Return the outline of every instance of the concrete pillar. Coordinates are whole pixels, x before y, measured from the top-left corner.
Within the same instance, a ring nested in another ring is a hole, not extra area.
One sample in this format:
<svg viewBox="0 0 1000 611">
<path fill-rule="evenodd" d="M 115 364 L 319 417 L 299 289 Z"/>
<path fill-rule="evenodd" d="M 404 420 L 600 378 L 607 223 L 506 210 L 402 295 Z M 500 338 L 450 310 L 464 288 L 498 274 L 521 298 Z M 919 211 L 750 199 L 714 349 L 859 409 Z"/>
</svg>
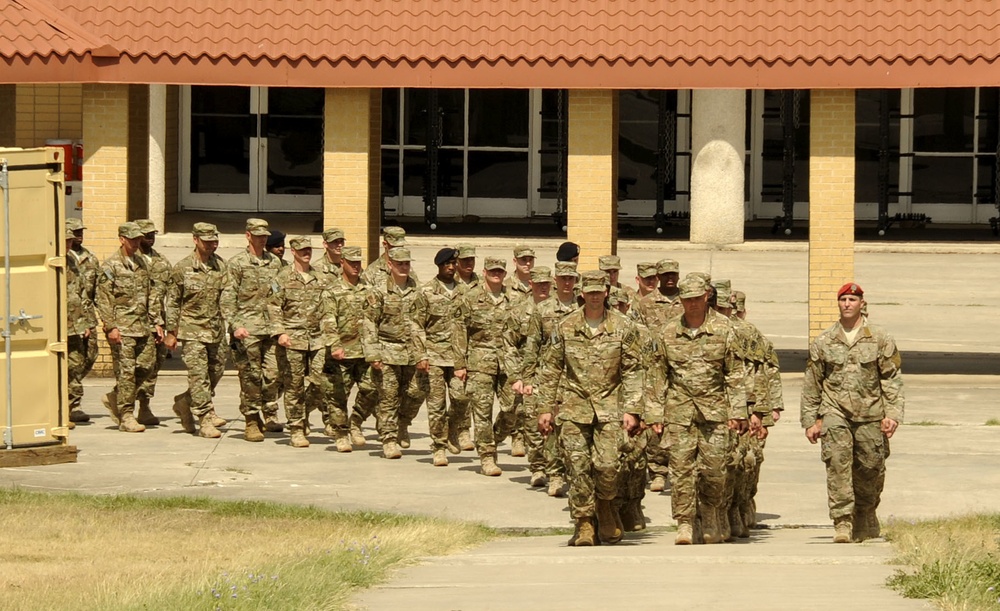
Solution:
<svg viewBox="0 0 1000 611">
<path fill-rule="evenodd" d="M 381 117 L 381 89 L 339 88 L 326 90 L 324 117 L 325 146 L 324 155 L 323 228 L 335 226 L 344 229 L 347 244 L 361 245 L 364 259 L 367 263 L 379 256 L 379 238 L 381 215 L 380 141 Z"/>
<path fill-rule="evenodd" d="M 617 253 L 617 148 L 618 92 L 613 90 L 570 90 L 568 105 L 567 235 L 568 240 L 579 244 L 581 251 L 579 266 L 580 271 L 598 269 L 598 257 Z"/>
<path fill-rule="evenodd" d="M 155 85 L 149 85 L 148 108 L 148 206 L 148 217 L 161 232 L 165 232 L 165 209 L 166 185 L 165 181 L 166 155 L 166 101 L 167 89 L 165 85 Z"/>
<path fill-rule="evenodd" d="M 814 338 L 839 318 L 836 297 L 837 288 L 854 279 L 855 146 L 855 90 L 812 90 L 810 98 L 809 230 L 809 339 Z"/>
<path fill-rule="evenodd" d="M 745 128 L 745 114 L 746 92 L 741 90 L 694 90 L 692 96 L 692 154 L 690 220 L 690 242 L 704 244 L 738 244 L 744 242 Z"/>
<path fill-rule="evenodd" d="M 84 203 L 83 220 L 87 228 L 86 245 L 102 260 L 117 249 L 120 245 L 117 235 L 117 226 L 127 220 L 128 182 L 128 143 L 129 85 L 85 84 L 83 92 L 83 136 L 84 140 L 83 197 Z"/>
</svg>

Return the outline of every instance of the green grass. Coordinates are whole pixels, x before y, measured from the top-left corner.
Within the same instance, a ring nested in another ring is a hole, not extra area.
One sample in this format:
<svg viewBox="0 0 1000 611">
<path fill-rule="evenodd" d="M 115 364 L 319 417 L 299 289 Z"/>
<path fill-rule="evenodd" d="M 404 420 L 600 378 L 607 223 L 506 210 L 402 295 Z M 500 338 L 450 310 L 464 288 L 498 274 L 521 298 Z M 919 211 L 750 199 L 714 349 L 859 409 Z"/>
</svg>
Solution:
<svg viewBox="0 0 1000 611">
<path fill-rule="evenodd" d="M 924 421 L 919 421 L 904 423 L 910 426 L 944 426 L 944 423 L 936 421 L 928 420 L 922 420 Z"/>
<path fill-rule="evenodd" d="M 334 512 L 314 507 L 250 501 L 231 502 L 192 497 L 95 496 L 39 493 L 0 488 L 0 532 L 4 533 L 4 554 L 0 555 L 0 597 L 4 609 L 72 608 L 85 610 L 136 609 L 341 609 L 357 591 L 385 580 L 393 569 L 424 556 L 453 553 L 500 536 L 494 531 L 479 525 L 423 517 L 373 512 Z"/>
<path fill-rule="evenodd" d="M 946 610 L 995 610 L 1000 608 L 1000 513 L 912 523 L 899 521 L 887 523 L 885 530 L 886 538 L 892 543 L 897 553 L 896 563 L 907 565 L 905 569 L 898 570 L 886 583 L 907 598 L 929 599 Z"/>
<path fill-rule="evenodd" d="M 991 418 L 986 421 L 985 425 L 988 426 L 1000 426 L 1000 419 L 996 418 Z"/>
</svg>

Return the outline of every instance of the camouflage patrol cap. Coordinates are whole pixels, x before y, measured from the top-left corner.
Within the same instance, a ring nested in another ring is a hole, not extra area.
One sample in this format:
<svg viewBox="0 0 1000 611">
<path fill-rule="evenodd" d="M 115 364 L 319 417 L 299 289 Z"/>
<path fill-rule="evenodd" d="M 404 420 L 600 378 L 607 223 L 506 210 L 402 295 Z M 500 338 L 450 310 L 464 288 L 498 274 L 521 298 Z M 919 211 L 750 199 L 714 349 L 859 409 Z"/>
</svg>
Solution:
<svg viewBox="0 0 1000 611">
<path fill-rule="evenodd" d="M 313 248 L 309 236 L 299 235 L 288 237 L 288 242 L 291 249 L 296 250 L 301 250 L 309 248 Z"/>
<path fill-rule="evenodd" d="M 611 287 L 609 291 L 608 300 L 609 305 L 614 306 L 622 304 L 629 303 L 628 295 L 621 289 L 617 287 Z"/>
<path fill-rule="evenodd" d="M 71 239 L 75 238 L 75 235 L 73 230 L 67 227 L 66 229 L 65 227 L 65 238 L 67 239 Z"/>
<path fill-rule="evenodd" d="M 323 231 L 322 236 L 323 241 L 327 243 L 332 242 L 338 239 L 345 239 L 344 233 L 342 229 L 338 228 L 331 228 Z"/>
<path fill-rule="evenodd" d="M 404 247 L 397 247 L 389 250 L 389 259 L 395 262 L 408 262 L 412 261 L 411 254 L 408 248 Z"/>
<path fill-rule="evenodd" d="M 362 255 L 362 251 L 360 246 L 345 246 L 342 251 L 341 256 L 342 259 L 353 262 L 359 262 L 363 260 Z"/>
<path fill-rule="evenodd" d="M 67 218 L 65 222 L 66 228 L 72 231 L 77 231 L 86 229 L 81 219 L 77 218 Z"/>
<path fill-rule="evenodd" d="M 707 285 L 704 279 L 694 275 L 690 275 L 683 280 L 678 285 L 679 291 L 679 295 L 682 299 L 699 297 L 703 295 L 707 292 Z"/>
<path fill-rule="evenodd" d="M 551 269 L 545 266 L 539 266 L 533 268 L 530 273 L 530 281 L 533 283 L 551 283 L 553 280 Z"/>
<path fill-rule="evenodd" d="M 599 258 L 599 269 L 603 271 L 616 270 L 621 270 L 621 265 L 620 258 L 615 255 L 605 255 L 600 257 Z"/>
<path fill-rule="evenodd" d="M 388 226 L 383 229 L 383 240 L 391 246 L 397 247 L 407 245 L 406 238 L 406 233 L 403 228 L 396 226 Z"/>
<path fill-rule="evenodd" d="M 661 259 L 656 264 L 657 270 L 657 274 L 674 273 L 679 273 L 679 264 L 677 261 L 670 259 Z"/>
<path fill-rule="evenodd" d="M 501 258 L 495 257 L 486 257 L 484 263 L 484 269 L 489 270 L 501 269 L 506 270 L 506 260 Z"/>
<path fill-rule="evenodd" d="M 711 281 L 711 275 L 707 273 L 703 272 L 691 272 L 686 275 L 685 279 L 686 278 L 691 278 L 693 277 L 701 279 L 707 286 Z"/>
<path fill-rule="evenodd" d="M 270 236 L 271 232 L 267 221 L 259 218 L 250 218 L 246 220 L 245 230 L 252 235 L 257 236 Z"/>
<path fill-rule="evenodd" d="M 119 225 L 118 232 L 118 236 L 133 239 L 141 237 L 143 234 L 137 223 L 133 222 L 126 222 Z"/>
<path fill-rule="evenodd" d="M 140 219 L 135 221 L 144 235 L 151 233 L 158 233 L 154 223 L 149 219 Z"/>
<path fill-rule="evenodd" d="M 194 224 L 192 234 L 196 237 L 204 241 L 218 241 L 219 237 L 217 228 L 214 224 L 208 223 L 200 222 Z"/>
<path fill-rule="evenodd" d="M 523 245 L 516 245 L 513 249 L 513 253 L 515 258 L 526 257 L 535 257 L 535 251 L 529 246 L 521 244 Z"/>
<path fill-rule="evenodd" d="M 716 304 L 720 307 L 731 307 L 730 301 L 732 295 L 731 282 L 727 279 L 719 279 L 711 282 L 711 286 L 714 288 L 716 296 Z"/>
<path fill-rule="evenodd" d="M 577 263 L 570 261 L 559 261 L 555 263 L 555 271 L 554 275 L 557 277 L 562 277 L 571 276 L 578 279 L 577 267 Z"/>
<path fill-rule="evenodd" d="M 458 243 L 455 247 L 458 251 L 458 259 L 468 258 L 472 258 L 476 256 L 476 250 L 475 246 L 469 243 Z"/>
<path fill-rule="evenodd" d="M 636 268 L 637 270 L 637 275 L 641 278 L 648 278 L 657 275 L 657 264 L 650 262 L 642 262 L 637 264 Z"/>
<path fill-rule="evenodd" d="M 608 288 L 608 278 L 605 272 L 598 270 L 592 270 L 581 273 L 581 293 L 603 291 Z"/>
<path fill-rule="evenodd" d="M 738 313 L 746 311 L 745 305 L 746 297 L 745 293 L 741 291 L 733 291 L 732 296 L 733 307 Z"/>
</svg>

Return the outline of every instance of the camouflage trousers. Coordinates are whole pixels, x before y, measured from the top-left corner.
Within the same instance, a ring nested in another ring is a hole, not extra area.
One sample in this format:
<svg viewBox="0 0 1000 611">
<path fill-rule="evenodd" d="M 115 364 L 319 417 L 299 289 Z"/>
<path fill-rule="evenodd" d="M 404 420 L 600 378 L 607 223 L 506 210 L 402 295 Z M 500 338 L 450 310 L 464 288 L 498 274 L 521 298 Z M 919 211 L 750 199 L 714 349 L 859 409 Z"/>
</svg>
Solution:
<svg viewBox="0 0 1000 611">
<path fill-rule="evenodd" d="M 183 340 L 183 360 L 188 372 L 188 389 L 186 393 L 190 399 L 191 411 L 195 418 L 199 419 L 213 409 L 213 398 L 215 390 L 224 373 L 227 354 L 227 346 L 220 342 L 213 342 L 209 343 L 192 340 Z"/>
<path fill-rule="evenodd" d="M 646 449 L 646 454 L 648 465 L 648 470 L 651 476 L 661 476 L 665 478 L 669 477 L 669 453 L 668 442 L 663 439 L 654 432 L 650 431 L 651 438 Z"/>
<path fill-rule="evenodd" d="M 480 372 L 469 372 L 466 382 L 466 391 L 473 416 L 476 448 L 480 457 L 491 456 L 495 457 L 497 452 L 497 439 L 504 440 L 516 427 L 516 413 L 514 409 L 514 393 L 508 382 L 508 377 L 504 374 L 491 374 Z M 499 399 L 500 410 L 495 423 L 493 419 L 493 408 L 495 398 Z"/>
<path fill-rule="evenodd" d="M 536 402 L 538 398 L 534 395 L 530 395 L 523 398 L 523 410 L 525 414 L 522 431 L 527 447 L 527 456 L 530 472 L 544 472 L 549 478 L 565 476 L 565 467 L 559 447 L 558 436 L 558 427 L 549 434 L 544 437 L 538 428 Z"/>
<path fill-rule="evenodd" d="M 672 515 L 677 522 L 694 523 L 699 505 L 722 509 L 726 498 L 729 453 L 731 441 L 731 432 L 724 422 L 707 422 L 699 416 L 689 425 L 668 424 L 664 433 L 669 450 L 669 475 L 671 483 Z"/>
<path fill-rule="evenodd" d="M 358 394 L 355 400 L 355 411 L 360 410 L 366 416 L 374 412 L 377 405 L 378 394 L 369 372 L 370 367 L 362 358 L 337 360 L 327 354 L 323 370 L 324 374 L 323 403 L 327 406 L 325 424 L 334 430 L 337 436 L 349 434 L 350 426 L 348 407 L 349 395 L 353 386 L 358 386 Z"/>
<path fill-rule="evenodd" d="M 168 351 L 164 343 L 160 342 L 155 344 L 155 364 L 151 374 L 138 390 L 138 397 L 152 398 L 155 394 L 155 389 L 158 378 L 158 374 L 165 360 Z"/>
<path fill-rule="evenodd" d="M 324 347 L 312 350 L 285 349 L 285 358 L 287 362 L 288 370 L 285 389 L 284 404 L 286 421 L 290 429 L 304 429 L 308 413 L 319 408 L 324 401 L 323 392 L 326 383 L 323 370 L 328 349 Z"/>
<path fill-rule="evenodd" d="M 559 442 L 565 459 L 569 483 L 568 500 L 572 519 L 589 518 L 596 516 L 596 499 L 613 501 L 618 493 L 621 462 L 620 457 L 627 436 L 620 421 L 602 423 L 595 421 L 587 424 L 565 421 L 561 423 Z"/>
<path fill-rule="evenodd" d="M 648 459 L 647 454 L 649 444 L 656 442 L 659 438 L 651 429 L 647 428 L 628 439 L 620 458 L 621 463 L 617 499 L 622 502 L 635 501 L 641 501 L 646 493 Z"/>
<path fill-rule="evenodd" d="M 277 344 L 271 337 L 263 335 L 257 336 L 252 335 L 242 340 L 233 340 L 231 346 L 233 359 L 237 367 L 240 385 L 240 411 L 243 416 L 252 418 L 257 415 L 265 417 L 275 415 L 277 411 L 277 403 L 279 380 L 279 372 L 277 356 Z"/>
<path fill-rule="evenodd" d="M 726 507 L 735 507 L 741 509 L 745 508 L 749 502 L 748 494 L 748 461 L 754 460 L 751 448 L 751 440 L 755 438 L 748 433 L 740 435 L 735 433 L 731 433 L 731 443 L 726 465 L 727 471 L 726 491 L 723 503 Z"/>
<path fill-rule="evenodd" d="M 446 449 L 449 433 L 453 431 L 457 433 L 461 431 L 462 422 L 466 419 L 469 405 L 465 390 L 465 382 L 454 376 L 454 367 L 430 365 L 428 373 L 427 411 L 432 450 Z"/>
<path fill-rule="evenodd" d="M 382 443 L 396 442 L 400 422 L 409 427 L 428 393 L 428 378 L 426 373 L 418 372 L 414 365 L 391 365 L 383 362 L 381 370 L 372 369 L 371 374 L 379 395 L 376 417 L 376 427 Z"/>
<path fill-rule="evenodd" d="M 821 439 L 821 456 L 826 465 L 829 514 L 832 520 L 869 510 L 874 511 L 879 505 L 885 477 L 885 461 L 890 453 L 888 440 L 881 431 L 879 421 L 859 423 L 848 421 L 837 415 L 825 415 L 823 419 Z"/>
<path fill-rule="evenodd" d="M 119 414 L 134 413 L 138 390 L 150 374 L 155 366 L 155 340 L 151 334 L 144 337 L 121 337 L 121 344 L 111 345 L 112 359 L 116 382 L 113 393 L 116 393 Z"/>
<path fill-rule="evenodd" d="M 67 337 L 67 355 L 69 406 L 71 410 L 79 410 L 84 392 L 82 381 L 88 375 L 96 361 L 98 350 L 98 345 L 96 333 L 96 329 L 92 329 L 89 337 L 85 338 L 81 335 L 72 335 Z"/>
</svg>

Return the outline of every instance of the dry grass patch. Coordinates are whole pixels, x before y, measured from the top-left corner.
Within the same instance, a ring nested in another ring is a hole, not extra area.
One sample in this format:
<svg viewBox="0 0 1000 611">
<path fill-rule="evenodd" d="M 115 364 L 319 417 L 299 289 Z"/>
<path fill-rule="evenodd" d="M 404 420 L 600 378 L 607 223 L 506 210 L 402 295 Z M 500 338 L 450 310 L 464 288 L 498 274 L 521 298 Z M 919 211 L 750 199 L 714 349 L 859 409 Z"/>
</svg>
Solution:
<svg viewBox="0 0 1000 611">
<path fill-rule="evenodd" d="M 888 581 L 889 585 L 907 597 L 929 599 L 949 611 L 995 610 L 1000 608 L 1000 514 L 994 514 L 918 522 L 891 521 L 885 528 L 886 538 L 891 541 L 898 554 L 896 562 L 907 565 L 907 569 L 897 571 Z"/>
<path fill-rule="evenodd" d="M 4 552 L 0 557 L 0 597 L 6 610 L 56 608 L 91 609 L 340 609 L 354 591 L 381 581 L 392 567 L 421 556 L 445 554 L 487 541 L 495 534 L 482 526 L 427 518 L 376 513 L 339 513 L 312 508 L 256 502 L 225 502 L 194 498 L 91 497 L 82 495 L 29 493 L 17 490 L 0 490 L 0 532 L 4 533 Z"/>
</svg>

